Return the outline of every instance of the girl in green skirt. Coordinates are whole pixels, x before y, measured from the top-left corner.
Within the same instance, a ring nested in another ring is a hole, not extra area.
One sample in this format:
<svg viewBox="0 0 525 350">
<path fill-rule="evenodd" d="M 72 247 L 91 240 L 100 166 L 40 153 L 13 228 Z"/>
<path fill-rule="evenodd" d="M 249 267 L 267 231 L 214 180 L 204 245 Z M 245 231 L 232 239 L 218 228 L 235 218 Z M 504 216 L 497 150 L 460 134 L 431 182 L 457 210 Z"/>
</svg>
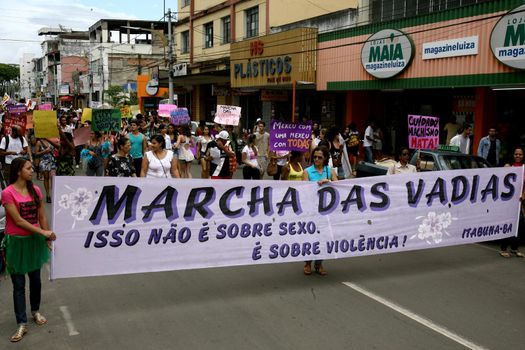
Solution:
<svg viewBox="0 0 525 350">
<path fill-rule="evenodd" d="M 25 289 L 25 275 L 28 274 L 30 285 L 30 299 L 32 318 L 36 324 L 42 325 L 48 322 L 39 311 L 41 295 L 41 287 L 40 270 L 42 266 L 49 258 L 48 242 L 56 239 L 55 234 L 51 231 L 45 214 L 42 194 L 39 188 L 32 183 L 33 168 L 31 162 L 22 158 L 17 158 L 12 161 L 9 175 L 10 185 L 2 191 L 2 200 L 6 213 L 6 236 L 3 243 L 6 248 L 7 271 L 11 276 L 13 287 L 13 297 L 15 314 L 18 327 L 16 331 L 9 339 L 13 342 L 19 342 L 27 332 L 27 323 Z"/>
</svg>

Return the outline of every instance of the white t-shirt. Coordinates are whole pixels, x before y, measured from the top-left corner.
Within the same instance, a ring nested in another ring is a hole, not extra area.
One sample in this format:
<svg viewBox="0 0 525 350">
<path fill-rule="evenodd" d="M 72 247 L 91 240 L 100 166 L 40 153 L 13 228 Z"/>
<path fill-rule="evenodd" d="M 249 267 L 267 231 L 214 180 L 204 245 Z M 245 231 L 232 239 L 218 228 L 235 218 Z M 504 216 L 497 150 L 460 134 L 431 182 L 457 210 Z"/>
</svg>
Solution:
<svg viewBox="0 0 525 350">
<path fill-rule="evenodd" d="M 370 126 L 369 125 L 366 129 L 363 142 L 363 146 L 366 147 L 371 147 L 373 146 L 373 142 L 367 139 L 367 137 L 374 138 L 373 135 L 373 128 Z"/>
<path fill-rule="evenodd" d="M 165 142 L 165 149 L 168 150 L 172 150 L 171 138 L 170 137 L 167 133 L 165 136 L 164 134 Z"/>
<path fill-rule="evenodd" d="M 453 146 L 458 146 L 461 153 L 466 154 L 470 153 L 469 152 L 470 144 L 470 138 L 468 137 L 463 137 L 463 134 L 457 134 L 457 135 L 453 137 L 450 141 L 450 145 Z"/>
<path fill-rule="evenodd" d="M 22 138 L 22 142 L 19 137 L 15 139 L 8 135 L 9 139 L 9 144 L 6 150 L 6 146 L 5 137 L 2 137 L 0 144 L 0 149 L 4 150 L 11 152 L 15 152 L 18 154 L 14 155 L 7 155 L 5 156 L 5 160 L 6 164 L 11 164 L 12 160 L 20 156 L 20 152 L 24 149 L 23 148 L 29 146 L 26 140 L 23 136 Z"/>
<path fill-rule="evenodd" d="M 166 155 L 163 159 L 158 159 L 153 153 L 152 151 L 147 151 L 145 154 L 147 158 L 149 163 L 146 175 L 146 178 L 172 178 L 171 173 L 171 164 L 173 157 L 173 151 L 168 150 Z"/>
<path fill-rule="evenodd" d="M 251 148 L 247 145 L 243 147 L 242 153 L 246 154 L 246 160 L 253 166 L 258 167 L 258 162 L 257 157 L 255 154 L 254 149 Z M 253 147 L 256 149 L 257 149 L 254 145 Z"/>
</svg>

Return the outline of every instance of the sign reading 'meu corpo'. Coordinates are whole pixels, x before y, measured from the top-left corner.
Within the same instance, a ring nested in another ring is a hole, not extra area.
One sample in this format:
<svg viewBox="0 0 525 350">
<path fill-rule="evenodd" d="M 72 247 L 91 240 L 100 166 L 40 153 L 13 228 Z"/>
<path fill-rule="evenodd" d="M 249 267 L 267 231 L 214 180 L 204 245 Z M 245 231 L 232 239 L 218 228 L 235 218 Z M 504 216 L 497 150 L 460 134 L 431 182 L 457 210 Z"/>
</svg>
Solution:
<svg viewBox="0 0 525 350">
<path fill-rule="evenodd" d="M 525 4 L 510 11 L 497 22 L 491 34 L 490 43 L 491 49 L 497 60 L 508 66 L 519 69 L 525 69 Z"/>
<path fill-rule="evenodd" d="M 338 181 L 320 186 L 316 182 L 227 180 L 126 178 L 96 177 L 55 177 L 52 229 L 58 234 L 52 253 L 51 278 L 77 277 L 214 267 L 342 258 L 450 246 L 504 238 L 517 235 L 520 197 L 523 183 L 523 167 L 497 168 L 434 172 L 374 177 Z"/>
</svg>

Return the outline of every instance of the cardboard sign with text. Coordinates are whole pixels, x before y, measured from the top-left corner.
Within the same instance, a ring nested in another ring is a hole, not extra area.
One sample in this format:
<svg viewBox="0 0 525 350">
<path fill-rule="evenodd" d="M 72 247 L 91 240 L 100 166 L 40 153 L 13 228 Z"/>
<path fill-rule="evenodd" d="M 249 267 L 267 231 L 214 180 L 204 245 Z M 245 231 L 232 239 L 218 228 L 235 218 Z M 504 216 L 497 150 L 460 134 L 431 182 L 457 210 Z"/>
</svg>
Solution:
<svg viewBox="0 0 525 350">
<path fill-rule="evenodd" d="M 302 124 L 276 120 L 272 120 L 270 124 L 270 149 L 273 151 L 294 151 L 304 152 L 309 150 L 312 130 L 312 123 Z"/>
<path fill-rule="evenodd" d="M 439 118 L 430 116 L 408 115 L 408 144 L 410 149 L 437 149 L 439 142 Z"/>
<path fill-rule="evenodd" d="M 93 109 L 92 114 L 92 130 L 101 132 L 108 131 L 113 131 L 117 132 L 120 131 L 121 125 L 121 113 L 119 109 Z"/>
<path fill-rule="evenodd" d="M 57 123 L 57 111 L 38 110 L 34 111 L 33 118 L 34 130 L 36 138 L 55 138 L 59 137 L 59 133 Z"/>
<path fill-rule="evenodd" d="M 229 125 L 238 126 L 241 114 L 241 107 L 236 106 L 222 105 L 217 105 L 217 109 L 214 121 L 216 123 L 224 125 Z"/>
<path fill-rule="evenodd" d="M 82 127 L 74 130 L 73 139 L 74 137 L 74 145 L 77 146 L 81 145 L 85 145 L 88 141 L 90 139 L 91 127 Z"/>
<path fill-rule="evenodd" d="M 171 111 L 170 114 L 170 121 L 175 125 L 186 125 L 190 123 L 190 117 L 187 108 L 178 108 L 176 109 Z"/>
</svg>

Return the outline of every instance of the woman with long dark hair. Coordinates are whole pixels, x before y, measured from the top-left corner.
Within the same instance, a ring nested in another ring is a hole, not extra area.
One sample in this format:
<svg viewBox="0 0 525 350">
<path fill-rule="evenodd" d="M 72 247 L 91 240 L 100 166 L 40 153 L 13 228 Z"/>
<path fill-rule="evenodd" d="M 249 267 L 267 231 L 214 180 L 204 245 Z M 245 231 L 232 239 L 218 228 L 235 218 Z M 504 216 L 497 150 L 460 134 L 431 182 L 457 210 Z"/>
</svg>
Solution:
<svg viewBox="0 0 525 350">
<path fill-rule="evenodd" d="M 258 161 L 258 150 L 255 144 L 256 134 L 250 134 L 247 139 L 247 143 L 244 147 L 242 151 L 242 163 L 244 164 L 243 171 L 243 179 L 251 179 L 258 180 L 261 178 L 260 167 Z"/>
<path fill-rule="evenodd" d="M 142 162 L 141 177 L 154 178 L 176 178 L 180 177 L 176 164 L 177 160 L 173 155 L 173 151 L 165 149 L 165 138 L 161 135 L 155 135 L 151 138 L 150 149 L 151 150 L 146 152 Z"/>
<path fill-rule="evenodd" d="M 85 146 L 83 152 L 87 159 L 87 163 L 86 176 L 103 176 L 104 171 L 104 167 L 102 151 L 102 147 L 103 143 L 102 134 L 98 131 L 91 131 L 91 138 Z"/>
<path fill-rule="evenodd" d="M 134 165 L 133 158 L 130 156 L 131 144 L 130 140 L 126 137 L 120 137 L 117 142 L 117 152 L 110 156 L 106 169 L 106 176 L 117 177 L 136 177 L 136 173 Z"/>
<path fill-rule="evenodd" d="M 31 313 L 35 324 L 42 325 L 48 322 L 39 311 L 41 298 L 41 284 L 40 269 L 49 257 L 48 241 L 56 240 L 56 236 L 50 229 L 45 213 L 42 194 L 39 188 L 32 183 L 33 169 L 31 161 L 21 158 L 17 158 L 12 161 L 10 171 L 10 185 L 2 191 L 2 202 L 6 211 L 6 222 L 4 243 L 6 247 L 7 272 L 11 275 L 15 316 L 18 327 L 15 333 L 10 338 L 11 342 L 19 342 L 27 332 L 27 324 L 25 286 L 25 274 L 29 276 Z"/>
<path fill-rule="evenodd" d="M 202 135 L 198 137 L 197 148 L 196 153 L 197 151 L 197 158 L 201 165 L 201 178 L 209 178 L 210 174 L 209 173 L 209 161 L 206 160 L 206 154 L 208 145 L 214 138 L 211 136 L 209 127 L 204 124 L 202 128 Z"/>
<path fill-rule="evenodd" d="M 338 179 L 336 171 L 327 164 L 330 157 L 329 149 L 323 146 L 318 146 L 312 153 L 312 165 L 304 170 L 303 181 L 315 181 L 320 186 L 327 182 L 333 181 L 337 181 Z M 316 260 L 314 263 L 315 272 L 323 276 L 327 274 L 322 264 L 323 260 Z M 311 275 L 312 271 L 311 266 L 311 261 L 306 261 L 303 270 L 305 275 Z"/>
<path fill-rule="evenodd" d="M 39 138 L 36 143 L 36 147 L 35 154 L 39 156 L 40 160 L 39 165 L 40 173 L 43 174 L 44 186 L 46 194 L 46 202 L 51 203 L 50 191 L 51 175 L 55 172 L 56 168 L 56 148 L 49 140 L 45 139 Z"/>
</svg>

